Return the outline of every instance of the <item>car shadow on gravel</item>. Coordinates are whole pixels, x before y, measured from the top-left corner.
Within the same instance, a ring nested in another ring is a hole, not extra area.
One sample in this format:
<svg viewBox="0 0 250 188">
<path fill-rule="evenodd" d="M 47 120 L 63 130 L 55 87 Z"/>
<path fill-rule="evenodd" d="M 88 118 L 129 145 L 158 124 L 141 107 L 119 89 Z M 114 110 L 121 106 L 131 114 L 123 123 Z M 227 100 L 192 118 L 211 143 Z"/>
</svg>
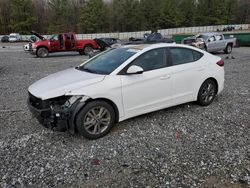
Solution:
<svg viewBox="0 0 250 188">
<path fill-rule="evenodd" d="M 113 128 L 111 130 L 111 134 L 118 132 L 123 132 L 121 131 L 130 129 L 131 125 L 133 126 L 133 122 L 136 122 L 140 120 L 148 119 L 152 119 L 152 120 L 156 119 L 159 115 L 161 116 L 165 114 L 178 114 L 180 111 L 185 112 L 185 110 L 190 110 L 198 108 L 205 108 L 200 106 L 194 102 L 187 102 L 189 103 L 182 104 L 175 106 L 166 108 L 156 111 L 148 113 L 131 118 L 115 124 Z M 214 103 L 216 100 L 215 98 L 215 100 Z"/>
<path fill-rule="evenodd" d="M 49 54 L 49 56 L 45 58 L 51 58 L 60 57 L 64 57 L 79 56 L 83 56 L 78 53 L 51 53 L 53 54 Z"/>
<path fill-rule="evenodd" d="M 194 102 L 190 102 L 188 103 L 182 104 L 177 106 L 171 107 L 156 111 L 141 115 L 119 122 L 114 125 L 110 132 L 107 136 L 110 136 L 115 134 L 119 134 L 126 130 L 128 131 L 129 130 L 133 128 L 133 126 L 134 122 L 138 122 L 138 121 L 147 119 L 148 120 L 152 120 L 156 119 L 158 115 L 162 116 L 164 114 L 178 114 L 180 111 L 185 112 L 185 110 L 188 110 L 197 107 L 203 108 L 199 106 Z M 37 126 L 42 126 L 44 130 L 46 133 L 48 141 L 50 140 L 54 142 L 57 141 L 63 141 L 61 140 L 62 138 L 64 142 L 69 142 L 69 140 L 71 140 L 70 142 L 88 142 L 92 139 L 88 139 L 81 135 L 77 133 L 73 134 L 68 131 L 64 131 L 62 132 L 51 130 L 41 125 L 37 122 Z M 33 117 L 30 121 L 35 121 Z"/>
</svg>

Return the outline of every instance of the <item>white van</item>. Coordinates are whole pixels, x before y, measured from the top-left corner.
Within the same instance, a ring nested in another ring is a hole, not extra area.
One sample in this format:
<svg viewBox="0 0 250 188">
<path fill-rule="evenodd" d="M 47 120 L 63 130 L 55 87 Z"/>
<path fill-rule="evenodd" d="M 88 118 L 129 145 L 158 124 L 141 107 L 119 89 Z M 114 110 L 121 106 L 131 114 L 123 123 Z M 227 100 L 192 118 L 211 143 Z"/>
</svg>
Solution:
<svg viewBox="0 0 250 188">
<path fill-rule="evenodd" d="M 11 33 L 9 36 L 9 42 L 14 42 L 21 41 L 21 37 L 19 33 Z"/>
</svg>

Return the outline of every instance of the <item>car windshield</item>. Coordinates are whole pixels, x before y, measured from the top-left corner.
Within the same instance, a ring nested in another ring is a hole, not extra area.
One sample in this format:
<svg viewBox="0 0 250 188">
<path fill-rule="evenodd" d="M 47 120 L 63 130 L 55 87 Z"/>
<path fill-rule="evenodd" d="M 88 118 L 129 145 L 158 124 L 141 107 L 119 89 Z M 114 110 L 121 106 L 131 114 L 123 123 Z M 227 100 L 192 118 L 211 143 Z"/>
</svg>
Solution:
<svg viewBox="0 0 250 188">
<path fill-rule="evenodd" d="M 118 48 L 116 49 L 111 49 L 98 56 L 94 57 L 93 59 L 89 61 L 85 64 L 79 66 L 78 68 L 79 70 L 93 73 L 98 74 L 103 74 L 107 75 L 114 71 L 117 68 L 124 62 L 138 52 L 139 51 L 135 49 L 125 48 Z"/>
<path fill-rule="evenodd" d="M 209 37 L 210 36 L 204 35 L 197 35 L 196 38 L 201 38 L 205 40 L 206 41 Z"/>
<path fill-rule="evenodd" d="M 52 39 L 58 40 L 58 34 L 56 34 L 52 35 L 49 39 L 51 40 Z"/>
</svg>

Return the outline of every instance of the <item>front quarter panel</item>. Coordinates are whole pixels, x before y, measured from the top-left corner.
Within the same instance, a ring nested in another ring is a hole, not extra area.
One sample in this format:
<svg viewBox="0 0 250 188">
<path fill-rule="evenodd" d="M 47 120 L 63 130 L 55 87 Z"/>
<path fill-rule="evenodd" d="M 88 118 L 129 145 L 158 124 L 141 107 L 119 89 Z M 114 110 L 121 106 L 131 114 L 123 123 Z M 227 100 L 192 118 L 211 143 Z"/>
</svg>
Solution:
<svg viewBox="0 0 250 188">
<path fill-rule="evenodd" d="M 122 101 L 121 81 L 120 76 L 118 75 L 107 75 L 103 81 L 98 83 L 70 91 L 65 95 L 78 95 L 87 96 L 91 98 L 92 99 L 98 99 L 102 98 L 103 99 L 107 99 L 111 101 L 117 106 L 119 113 L 119 119 L 124 116 L 124 111 Z"/>
</svg>

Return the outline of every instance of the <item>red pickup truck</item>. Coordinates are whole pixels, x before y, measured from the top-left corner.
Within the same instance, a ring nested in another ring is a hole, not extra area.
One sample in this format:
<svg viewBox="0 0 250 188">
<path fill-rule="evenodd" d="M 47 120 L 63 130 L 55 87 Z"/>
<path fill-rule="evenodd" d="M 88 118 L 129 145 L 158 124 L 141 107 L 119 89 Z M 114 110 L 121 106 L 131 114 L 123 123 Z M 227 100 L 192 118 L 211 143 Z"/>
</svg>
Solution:
<svg viewBox="0 0 250 188">
<path fill-rule="evenodd" d="M 69 32 L 71 33 L 61 33 L 52 35 L 49 39 L 45 39 L 44 37 L 40 35 L 35 32 L 31 32 L 40 39 L 39 41 L 32 43 L 32 46 L 30 50 L 32 54 L 37 56 L 38 57 L 46 57 L 51 53 L 56 52 L 77 51 L 82 55 L 88 55 L 93 49 L 97 50 L 101 48 L 100 47 L 95 40 L 86 39 L 84 40 L 77 40 L 75 33 Z"/>
</svg>

